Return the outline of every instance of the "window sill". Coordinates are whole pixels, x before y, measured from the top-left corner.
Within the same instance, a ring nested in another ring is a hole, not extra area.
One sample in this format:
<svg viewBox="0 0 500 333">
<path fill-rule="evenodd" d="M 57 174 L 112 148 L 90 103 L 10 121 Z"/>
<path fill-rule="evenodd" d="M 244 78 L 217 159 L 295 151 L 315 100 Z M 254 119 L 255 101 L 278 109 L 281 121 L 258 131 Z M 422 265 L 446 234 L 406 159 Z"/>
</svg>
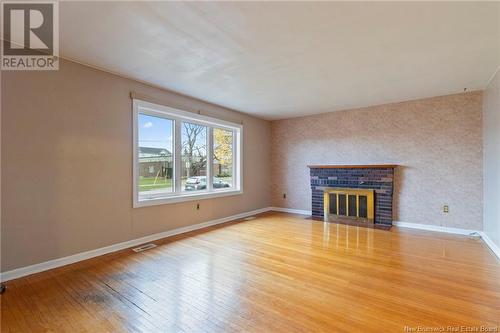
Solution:
<svg viewBox="0 0 500 333">
<path fill-rule="evenodd" d="M 190 201 L 194 201 L 199 200 L 216 198 L 220 197 L 231 196 L 242 194 L 244 192 L 241 190 L 235 190 L 233 189 L 224 191 L 223 190 L 210 192 L 204 192 L 193 194 L 193 193 L 177 195 L 178 196 L 165 197 L 150 199 L 138 200 L 140 201 L 135 200 L 133 207 L 135 208 L 159 205 L 176 203 Z"/>
</svg>

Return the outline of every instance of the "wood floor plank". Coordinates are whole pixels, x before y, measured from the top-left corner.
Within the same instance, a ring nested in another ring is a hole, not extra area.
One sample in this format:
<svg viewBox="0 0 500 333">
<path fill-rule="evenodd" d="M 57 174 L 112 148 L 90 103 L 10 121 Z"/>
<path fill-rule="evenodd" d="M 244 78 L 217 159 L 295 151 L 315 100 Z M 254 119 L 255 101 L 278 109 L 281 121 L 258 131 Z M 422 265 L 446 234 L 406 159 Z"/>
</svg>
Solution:
<svg viewBox="0 0 500 333">
<path fill-rule="evenodd" d="M 8 282 L 8 290 L 0 298 L 1 332 L 300 332 L 403 332 L 406 327 L 498 327 L 500 323 L 500 264 L 480 239 L 468 237 L 394 227 L 389 231 L 314 221 L 301 216 L 282 213 L 265 213 L 250 221 L 233 222 L 159 240 L 156 248 L 139 253 L 126 250 Z"/>
</svg>

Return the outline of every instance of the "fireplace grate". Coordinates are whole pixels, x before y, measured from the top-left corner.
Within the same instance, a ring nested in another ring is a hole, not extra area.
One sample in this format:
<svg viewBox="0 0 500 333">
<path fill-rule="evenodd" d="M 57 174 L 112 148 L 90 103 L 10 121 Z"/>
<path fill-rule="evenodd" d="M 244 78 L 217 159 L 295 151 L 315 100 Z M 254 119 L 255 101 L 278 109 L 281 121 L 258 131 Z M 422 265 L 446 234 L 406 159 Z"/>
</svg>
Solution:
<svg viewBox="0 0 500 333">
<path fill-rule="evenodd" d="M 352 218 L 364 222 L 373 223 L 374 219 L 374 190 L 370 190 L 364 189 L 360 190 L 356 189 L 339 189 L 325 189 L 324 196 L 324 200 L 325 220 L 329 220 L 337 218 Z"/>
</svg>

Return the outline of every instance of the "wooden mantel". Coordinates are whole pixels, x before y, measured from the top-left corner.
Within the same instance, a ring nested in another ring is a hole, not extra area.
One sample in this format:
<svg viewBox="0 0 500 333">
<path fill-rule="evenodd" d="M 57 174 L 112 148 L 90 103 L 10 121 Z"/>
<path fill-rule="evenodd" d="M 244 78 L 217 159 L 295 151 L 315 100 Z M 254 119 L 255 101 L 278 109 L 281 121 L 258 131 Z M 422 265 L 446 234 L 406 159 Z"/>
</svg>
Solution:
<svg viewBox="0 0 500 333">
<path fill-rule="evenodd" d="M 367 168 L 365 169 L 382 168 L 395 168 L 398 166 L 394 164 L 379 164 L 377 165 L 308 165 L 308 168 L 323 169 L 351 169 L 356 168 L 360 169 Z"/>
</svg>

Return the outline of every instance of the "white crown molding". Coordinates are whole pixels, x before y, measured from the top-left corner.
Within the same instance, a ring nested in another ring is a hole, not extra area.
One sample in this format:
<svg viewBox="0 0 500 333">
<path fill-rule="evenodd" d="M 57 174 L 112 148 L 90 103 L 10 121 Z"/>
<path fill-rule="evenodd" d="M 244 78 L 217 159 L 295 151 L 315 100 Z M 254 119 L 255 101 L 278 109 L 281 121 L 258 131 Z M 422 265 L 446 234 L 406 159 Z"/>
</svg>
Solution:
<svg viewBox="0 0 500 333">
<path fill-rule="evenodd" d="M 184 233 L 235 220 L 262 213 L 269 211 L 269 207 L 255 210 L 205 222 L 192 225 L 171 230 L 119 243 L 97 249 L 79 253 L 72 255 L 32 265 L 23 267 L 9 271 L 4 272 L 0 274 L 0 281 L 4 282 L 48 270 L 85 260 L 110 253 L 122 250 L 168 237 Z"/>
<path fill-rule="evenodd" d="M 484 89 L 487 89 L 497 74 L 500 70 L 500 65 L 494 72 L 488 80 Z"/>
</svg>

